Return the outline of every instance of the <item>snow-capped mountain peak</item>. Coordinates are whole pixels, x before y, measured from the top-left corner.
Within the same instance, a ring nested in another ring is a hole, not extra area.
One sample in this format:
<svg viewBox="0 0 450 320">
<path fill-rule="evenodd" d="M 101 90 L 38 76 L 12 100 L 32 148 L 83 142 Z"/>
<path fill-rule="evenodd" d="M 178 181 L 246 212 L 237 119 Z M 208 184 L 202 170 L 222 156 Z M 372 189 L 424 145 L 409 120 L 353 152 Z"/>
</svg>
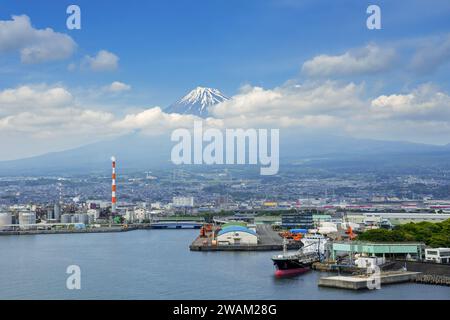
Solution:
<svg viewBox="0 0 450 320">
<path fill-rule="evenodd" d="M 213 88 L 201 87 L 197 87 L 191 91 L 175 103 L 168 107 L 165 111 L 169 113 L 191 114 L 199 116 L 204 117 L 208 115 L 208 107 L 219 103 L 229 99 L 218 90 Z"/>
<path fill-rule="evenodd" d="M 183 103 L 200 103 L 203 109 L 208 106 L 213 105 L 228 99 L 228 98 L 223 95 L 219 90 L 211 88 L 197 87 L 185 96 L 178 102 Z"/>
</svg>

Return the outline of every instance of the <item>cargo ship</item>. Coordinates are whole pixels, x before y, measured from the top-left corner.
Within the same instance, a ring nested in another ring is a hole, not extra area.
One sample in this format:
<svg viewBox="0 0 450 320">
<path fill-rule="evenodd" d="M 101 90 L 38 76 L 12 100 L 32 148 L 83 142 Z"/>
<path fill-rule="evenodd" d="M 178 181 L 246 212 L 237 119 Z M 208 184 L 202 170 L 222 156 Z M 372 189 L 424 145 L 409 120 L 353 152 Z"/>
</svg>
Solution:
<svg viewBox="0 0 450 320">
<path fill-rule="evenodd" d="M 294 253 L 288 254 L 287 251 L 287 240 L 284 238 L 283 245 L 283 254 L 274 256 L 273 255 L 272 260 L 276 268 L 275 275 L 276 277 L 290 276 L 302 274 L 310 270 L 311 265 L 315 262 L 320 261 L 324 253 L 327 240 L 323 235 L 311 234 L 313 235 L 305 235 L 302 239 L 303 247 Z"/>
</svg>

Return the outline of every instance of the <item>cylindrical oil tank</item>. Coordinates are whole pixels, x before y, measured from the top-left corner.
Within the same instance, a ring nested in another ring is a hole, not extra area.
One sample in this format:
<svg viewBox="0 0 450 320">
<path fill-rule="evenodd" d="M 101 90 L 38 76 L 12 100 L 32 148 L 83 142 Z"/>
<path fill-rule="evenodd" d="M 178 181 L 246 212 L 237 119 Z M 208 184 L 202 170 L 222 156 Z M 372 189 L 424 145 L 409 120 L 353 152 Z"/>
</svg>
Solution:
<svg viewBox="0 0 450 320">
<path fill-rule="evenodd" d="M 7 225 L 11 225 L 12 223 L 12 216 L 10 212 L 0 212 L 0 229 Z"/>
<path fill-rule="evenodd" d="M 78 222 L 85 224 L 85 225 L 89 224 L 89 218 L 88 214 L 84 213 L 80 215 L 80 221 Z"/>
<path fill-rule="evenodd" d="M 53 212 L 54 214 L 53 218 L 58 221 L 60 220 L 61 212 L 61 205 L 58 203 L 57 202 L 54 206 Z"/>
<path fill-rule="evenodd" d="M 69 214 L 62 214 L 61 217 L 61 223 L 71 223 L 71 215 Z"/>
<path fill-rule="evenodd" d="M 48 208 L 47 211 L 47 220 L 49 220 L 54 219 L 54 215 L 53 210 L 52 208 Z"/>
<path fill-rule="evenodd" d="M 26 225 L 35 224 L 36 222 L 36 216 L 35 212 L 20 212 L 19 215 L 19 225 L 23 226 Z"/>
</svg>

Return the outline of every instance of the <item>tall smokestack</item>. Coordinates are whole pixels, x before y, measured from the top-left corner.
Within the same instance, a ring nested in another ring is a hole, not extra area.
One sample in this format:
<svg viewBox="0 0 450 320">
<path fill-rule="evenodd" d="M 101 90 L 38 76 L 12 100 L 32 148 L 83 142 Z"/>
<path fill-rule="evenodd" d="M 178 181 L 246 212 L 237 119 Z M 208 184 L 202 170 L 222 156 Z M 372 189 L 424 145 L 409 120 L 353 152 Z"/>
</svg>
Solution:
<svg viewBox="0 0 450 320">
<path fill-rule="evenodd" d="M 112 207 L 111 211 L 112 215 L 116 215 L 117 211 L 116 202 L 116 159 L 113 155 L 111 158 L 112 164 L 112 203 Z"/>
</svg>

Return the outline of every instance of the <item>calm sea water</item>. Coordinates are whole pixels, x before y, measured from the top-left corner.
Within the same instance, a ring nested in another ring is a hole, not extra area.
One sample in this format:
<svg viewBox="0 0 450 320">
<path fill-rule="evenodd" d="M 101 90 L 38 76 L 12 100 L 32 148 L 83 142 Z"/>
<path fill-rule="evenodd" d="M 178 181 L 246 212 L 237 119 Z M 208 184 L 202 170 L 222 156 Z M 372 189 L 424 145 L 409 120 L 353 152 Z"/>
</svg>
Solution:
<svg viewBox="0 0 450 320">
<path fill-rule="evenodd" d="M 335 289 L 319 288 L 317 284 L 320 273 L 312 272 L 294 278 L 278 279 L 273 276 L 274 271 L 270 258 L 274 252 L 190 252 L 188 246 L 197 234 L 198 230 L 143 230 L 121 233 L 18 236 L 0 236 L 0 299 L 7 299 L 450 299 L 450 288 L 430 285 L 404 284 L 384 286 L 379 290 L 359 292 Z M 70 265 L 78 265 L 81 269 L 81 290 L 66 290 L 66 268 Z"/>
</svg>

